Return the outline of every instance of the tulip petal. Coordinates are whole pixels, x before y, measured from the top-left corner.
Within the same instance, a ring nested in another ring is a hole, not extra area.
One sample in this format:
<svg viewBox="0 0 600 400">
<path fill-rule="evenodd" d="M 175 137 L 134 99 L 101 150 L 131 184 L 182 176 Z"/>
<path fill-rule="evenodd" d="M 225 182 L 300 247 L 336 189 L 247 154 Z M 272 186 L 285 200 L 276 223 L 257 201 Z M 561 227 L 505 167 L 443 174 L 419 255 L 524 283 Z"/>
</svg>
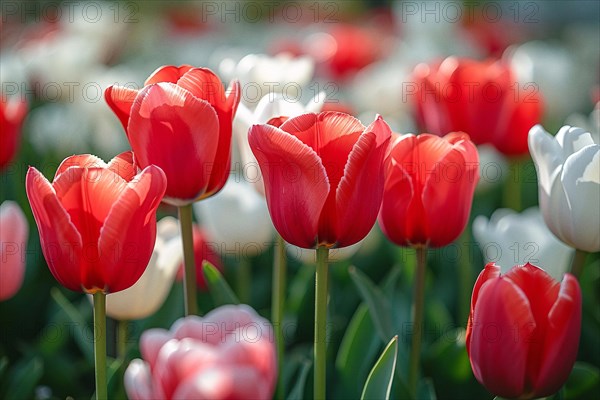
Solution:
<svg viewBox="0 0 600 400">
<path fill-rule="evenodd" d="M 366 129 L 354 146 L 348 158 L 341 181 L 336 191 L 337 221 L 337 229 L 338 247 L 345 247 L 356 243 L 365 237 L 373 226 L 380 208 L 385 178 L 383 163 L 389 144 L 392 132 L 381 116 L 377 116 L 374 122 Z"/>
<path fill-rule="evenodd" d="M 131 108 L 138 93 L 138 90 L 125 87 L 117 86 L 112 85 L 105 89 L 104 95 L 106 102 L 116 115 L 125 130 L 126 134 L 129 119 L 131 112 Z"/>
<path fill-rule="evenodd" d="M 40 235 L 41 246 L 50 271 L 60 284 L 71 290 L 81 291 L 80 270 L 79 260 L 81 256 L 82 246 L 82 238 L 68 214 L 59 201 L 54 189 L 42 174 L 36 168 L 30 167 L 26 177 L 26 191 Z"/>
<path fill-rule="evenodd" d="M 159 83 L 144 88 L 137 97 L 133 107 L 129 126 L 130 142 L 138 164 L 142 169 L 152 164 L 160 166 L 167 178 L 167 189 L 166 196 L 171 200 L 176 199 L 189 202 L 193 201 L 207 190 L 219 139 L 219 123 L 216 113 L 209 103 L 199 100 L 186 90 L 169 83 Z"/>
<path fill-rule="evenodd" d="M 128 398 L 134 400 L 152 400 L 157 399 L 152 388 L 152 379 L 150 371 L 147 364 L 143 360 L 135 359 L 129 363 L 124 375 L 124 383 Z"/>
<path fill-rule="evenodd" d="M 528 350 L 528 340 L 530 332 L 535 328 L 536 322 L 529 305 L 529 301 L 521 289 L 510 280 L 499 277 L 485 282 L 481 287 L 478 294 L 478 299 L 474 302 L 474 306 L 470 339 L 468 343 L 470 359 L 474 374 L 479 381 L 491 392 L 502 397 L 517 397 L 524 393 Z"/>
<path fill-rule="evenodd" d="M 83 154 L 77 155 L 70 156 L 64 159 L 59 166 L 56 171 L 54 176 L 54 180 L 56 180 L 58 176 L 64 173 L 67 169 L 71 167 L 90 168 L 106 168 L 107 164 L 103 160 L 98 157 L 94 155 L 88 154 Z"/>
<path fill-rule="evenodd" d="M 590 133 L 581 128 L 568 126 L 562 127 L 553 139 L 559 144 L 562 149 L 564 159 L 577 152 L 587 146 L 595 144 Z"/>
<path fill-rule="evenodd" d="M 147 167 L 122 190 L 120 196 L 111 208 L 101 229 L 98 244 L 99 253 L 109 255 L 103 259 L 104 270 L 106 271 L 107 283 L 110 292 L 117 292 L 133 285 L 143 273 L 150 259 L 156 238 L 156 221 L 155 216 L 156 210 L 164 194 L 166 186 L 166 177 L 160 168 L 152 165 Z"/>
<path fill-rule="evenodd" d="M 567 379 L 576 360 L 581 328 L 581 291 L 577 279 L 570 274 L 566 274 L 561 284 L 559 293 L 548 315 L 548 322 L 545 332 L 545 338 L 541 352 L 542 357 L 539 364 L 539 369 L 535 369 L 536 377 L 533 383 L 534 391 L 537 397 L 545 397 L 557 392 Z"/>
<path fill-rule="evenodd" d="M 127 151 L 117 155 L 107 164 L 107 168 L 115 173 L 128 182 L 132 180 L 137 173 L 137 169 L 134 162 L 133 152 Z"/>
<path fill-rule="evenodd" d="M 462 140 L 453 145 L 449 152 L 435 163 L 432 171 L 423 190 L 422 199 L 426 216 L 426 221 L 421 221 L 425 227 L 425 234 L 429 241 L 428 245 L 432 247 L 439 247 L 447 245 L 456 239 L 463 231 L 469 217 L 474 191 L 479 178 L 478 154 L 475 145 L 469 140 Z M 420 150 L 422 156 L 428 154 L 424 148 Z M 435 223 L 435 221 L 444 221 L 444 223 Z M 448 210 L 453 210 L 449 214 Z"/>
<path fill-rule="evenodd" d="M 492 141 L 497 150 L 508 156 L 525 154 L 528 150 L 528 131 L 541 120 L 544 106 L 542 97 L 540 92 L 536 91 L 532 94 L 524 90 L 520 90 L 515 94 L 518 98 L 518 102 L 513 99 L 512 93 L 506 96 L 503 116 L 499 119 L 499 123 L 495 131 L 496 133 Z M 508 83 L 505 87 L 509 87 Z"/>
<path fill-rule="evenodd" d="M 249 132 L 249 143 L 260 165 L 265 185 L 267 201 L 272 220 L 277 230 L 287 242 L 303 248 L 312 248 L 316 244 L 318 224 L 321 213 L 329 192 L 330 186 L 326 171 L 315 151 L 295 137 L 277 128 L 267 125 L 254 125 Z"/>
<path fill-rule="evenodd" d="M 576 248 L 590 252 L 600 252 L 600 207 L 596 207 L 600 202 L 600 145 L 590 145 L 571 155 L 565 162 L 560 179 L 566 198 L 568 209 L 560 209 L 559 212 L 568 213 L 563 224 L 568 222 L 568 226 L 572 227 L 567 238 L 569 244 Z"/>
<path fill-rule="evenodd" d="M 538 180 L 540 188 L 540 204 L 542 201 L 542 196 L 546 198 L 550 196 L 551 190 L 553 183 L 552 177 L 557 169 L 561 166 L 564 161 L 562 154 L 562 149 L 558 143 L 549 133 L 545 131 L 541 125 L 537 125 L 530 129 L 528 140 L 530 151 L 537 170 Z"/>
<path fill-rule="evenodd" d="M 144 86 L 163 82 L 167 82 L 176 84 L 178 81 L 185 73 L 194 68 L 189 65 L 183 65 L 178 67 L 170 65 L 157 68 L 145 81 Z"/>
<path fill-rule="evenodd" d="M 176 84 L 180 87 L 188 91 L 196 97 L 209 103 L 217 110 L 217 114 L 231 111 L 227 107 L 227 99 L 225 95 L 225 90 L 219 77 L 209 69 L 205 68 L 192 68 L 182 75 Z M 234 88 L 234 96 L 239 92 Z"/>
<path fill-rule="evenodd" d="M 144 331 L 140 338 L 140 352 L 143 358 L 150 365 L 150 369 L 154 369 L 160 350 L 166 342 L 172 339 L 172 333 L 164 329 L 158 328 L 155 328 Z"/>
</svg>

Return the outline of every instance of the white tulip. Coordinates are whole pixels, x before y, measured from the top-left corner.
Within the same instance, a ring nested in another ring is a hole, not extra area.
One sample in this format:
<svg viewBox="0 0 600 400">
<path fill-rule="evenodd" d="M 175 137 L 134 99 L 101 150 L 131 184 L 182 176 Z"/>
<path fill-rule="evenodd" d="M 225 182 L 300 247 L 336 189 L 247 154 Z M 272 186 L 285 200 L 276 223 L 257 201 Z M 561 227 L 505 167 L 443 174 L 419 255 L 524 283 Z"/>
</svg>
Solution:
<svg viewBox="0 0 600 400">
<path fill-rule="evenodd" d="M 489 219 L 481 215 L 476 217 L 473 223 L 473 233 L 486 261 L 495 263 L 501 267 L 502 273 L 506 273 L 511 268 L 516 265 L 521 265 L 529 262 L 544 269 L 557 280 L 561 280 L 563 275 L 568 269 L 574 250 L 564 244 L 553 235 L 545 224 L 539 208 L 533 207 L 520 213 L 505 208 L 496 210 Z"/>
<path fill-rule="evenodd" d="M 270 218 L 265 198 L 258 193 L 248 182 L 234 177 L 229 179 L 222 190 L 214 196 L 199 202 L 193 203 L 194 211 L 202 223 L 202 227 L 207 231 L 212 240 L 211 247 L 223 255 L 239 255 L 247 257 L 259 254 L 269 247 L 273 241 L 274 228 Z"/>
<path fill-rule="evenodd" d="M 146 318 L 156 312 L 164 302 L 173 284 L 177 270 L 183 258 L 179 227 L 176 218 L 166 217 L 157 222 L 157 238 L 151 259 L 144 273 L 134 285 L 127 289 L 106 296 L 106 315 L 118 320 L 129 320 Z"/>
<path fill-rule="evenodd" d="M 580 128 L 567 126 L 562 127 L 554 138 L 539 125 L 535 125 L 529 132 L 529 148 L 537 169 L 540 207 L 546 223 L 552 232 L 565 243 L 577 249 L 590 252 L 600 251 L 600 145 L 594 142 L 592 135 Z"/>
<path fill-rule="evenodd" d="M 256 107 L 253 111 L 240 103 L 233 123 L 233 137 L 238 149 L 242 164 L 242 172 L 245 180 L 254 184 L 256 190 L 264 195 L 264 186 L 260 169 L 248 142 L 248 132 L 251 126 L 255 124 L 266 124 L 270 119 L 283 116 L 291 118 L 309 112 L 313 112 L 318 113 L 321 109 L 325 100 L 325 92 L 320 92 L 305 105 L 298 102 L 287 101 L 283 95 L 266 95 L 261 99 Z"/>
<path fill-rule="evenodd" d="M 224 75 L 238 78 L 243 89 L 242 103 L 249 105 L 256 104 L 265 94 L 283 94 L 290 99 L 297 99 L 301 96 L 302 88 L 310 82 L 314 73 L 314 61 L 309 57 L 305 56 L 295 57 L 287 53 L 281 53 L 275 56 L 270 56 L 263 54 L 249 54 L 242 58 L 237 64 L 231 59 L 222 60 L 219 70 Z"/>
</svg>

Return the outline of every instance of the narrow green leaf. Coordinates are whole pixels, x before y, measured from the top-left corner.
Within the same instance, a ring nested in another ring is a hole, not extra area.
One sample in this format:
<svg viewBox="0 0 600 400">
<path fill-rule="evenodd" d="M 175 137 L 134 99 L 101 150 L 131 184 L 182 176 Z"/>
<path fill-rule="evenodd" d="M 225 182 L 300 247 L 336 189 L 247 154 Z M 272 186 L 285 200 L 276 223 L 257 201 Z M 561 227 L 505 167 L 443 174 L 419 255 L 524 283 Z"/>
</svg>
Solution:
<svg viewBox="0 0 600 400">
<path fill-rule="evenodd" d="M 397 351 L 398 345 L 398 336 L 394 336 L 386 347 L 367 378 L 361 397 L 361 399 L 389 399 L 394 375 L 396 366 Z"/>
<path fill-rule="evenodd" d="M 211 263 L 204 261 L 202 270 L 211 294 L 216 306 L 227 304 L 240 304 L 240 302 L 229 285 L 221 274 Z"/>
<path fill-rule="evenodd" d="M 89 364 L 93 365 L 94 361 L 93 346 L 93 333 L 82 315 L 77 309 L 62 293 L 59 288 L 53 287 L 50 292 L 51 296 L 74 324 L 74 329 L 69 329 L 74 335 L 74 339 Z"/>
<path fill-rule="evenodd" d="M 362 303 L 357 309 L 350 322 L 342 339 L 336 360 L 336 367 L 340 374 L 342 387 L 347 390 L 347 395 L 358 392 L 361 389 L 360 384 L 365 381 L 377 353 L 381 347 L 379 338 L 373 334 L 374 326 L 373 322 L 369 314 L 369 310 L 366 304 Z"/>
<path fill-rule="evenodd" d="M 393 331 L 391 317 L 391 306 L 389 302 L 384 296 L 381 290 L 364 274 L 354 267 L 349 267 L 349 274 L 359 291 L 361 296 L 367 305 L 374 323 L 377 331 L 383 342 L 386 343 L 393 335 Z"/>
<path fill-rule="evenodd" d="M 308 374 L 312 366 L 312 361 L 307 360 L 303 362 L 303 363 L 297 380 L 288 397 L 288 400 L 299 400 L 303 399 L 304 395 L 304 391 L 306 384 Z"/>
<path fill-rule="evenodd" d="M 9 381 L 5 400 L 19 400 L 33 397 L 34 390 L 43 374 L 44 367 L 43 362 L 38 356 L 29 360 L 25 360 L 17 365 L 14 369 Z"/>
</svg>

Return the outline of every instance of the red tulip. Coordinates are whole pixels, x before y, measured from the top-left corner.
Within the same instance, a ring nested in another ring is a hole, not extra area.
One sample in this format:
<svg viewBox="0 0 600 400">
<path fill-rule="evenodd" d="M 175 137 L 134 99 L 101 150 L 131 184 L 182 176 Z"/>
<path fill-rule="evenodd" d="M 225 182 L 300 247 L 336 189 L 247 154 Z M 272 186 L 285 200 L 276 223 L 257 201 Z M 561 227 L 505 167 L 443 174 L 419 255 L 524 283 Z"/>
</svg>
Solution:
<svg viewBox="0 0 600 400">
<path fill-rule="evenodd" d="M 37 169 L 30 167 L 26 177 L 26 191 L 39 231 L 42 249 L 51 272 L 58 281 L 68 289 L 90 293 L 101 291 L 108 293 L 117 292 L 133 285 L 143 273 L 150 259 L 156 238 L 156 225 L 155 214 L 166 188 L 166 178 L 161 169 L 155 166 L 149 166 L 136 175 L 131 151 L 116 156 L 107 164 L 93 155 L 76 155 L 65 159 L 58 168 L 51 184 Z"/>
<path fill-rule="evenodd" d="M 25 252 L 27 243 L 29 228 L 26 218 L 18 204 L 12 201 L 5 201 L 0 206 L 0 301 L 7 300 L 16 294 L 21 287 L 23 281 L 25 269 Z"/>
<path fill-rule="evenodd" d="M 10 99 L 4 95 L 0 95 L 1 99 L 0 104 L 0 141 L 2 144 L 0 147 L 0 170 L 4 169 L 11 161 L 14 157 L 18 147 L 22 124 L 28 110 L 26 100 L 14 98 Z"/>
<path fill-rule="evenodd" d="M 125 387 L 129 398 L 135 400 L 176 399 L 211 399 L 215 400 L 236 399 L 272 399 L 277 378 L 277 364 L 272 325 L 247 305 L 226 305 L 213 310 L 204 317 L 190 316 L 180 319 L 174 323 L 170 331 L 162 329 L 152 329 L 143 333 L 140 340 L 140 351 L 143 359 L 135 359 L 129 364 L 124 377 Z"/>
<path fill-rule="evenodd" d="M 106 100 L 124 126 L 138 165 L 142 168 L 154 164 L 163 169 L 168 180 L 165 201 L 178 206 L 188 204 L 216 193 L 223 187 L 229 173 L 231 154 L 232 121 L 239 102 L 240 85 L 237 81 L 232 82 L 228 96 L 219 78 L 211 70 L 202 68 L 165 66 L 158 69 L 146 80 L 145 87 L 138 91 L 124 87 L 110 86 L 105 93 Z"/>
<path fill-rule="evenodd" d="M 576 278 L 567 273 L 560 284 L 542 269 L 530 264 L 514 267 L 504 275 L 500 275 L 500 267 L 490 262 L 478 277 L 473 290 L 469 320 L 466 335 L 466 344 L 475 378 L 491 392 L 501 397 L 527 399 L 545 397 L 557 392 L 567 379 L 576 359 L 581 327 L 581 291 Z"/>
<path fill-rule="evenodd" d="M 415 246 L 440 247 L 449 244 L 461 234 L 468 220 L 475 187 L 479 178 L 479 160 L 476 148 L 465 133 L 451 133 L 442 138 L 438 136 L 428 134 L 399 136 L 393 143 L 386 161 L 386 178 L 381 211 L 379 217 L 380 226 L 387 238 L 399 246 Z"/>
<path fill-rule="evenodd" d="M 379 115 L 369 127 L 363 126 L 358 120 L 347 114 L 332 112 L 324 112 L 319 114 L 305 114 L 289 119 L 278 128 L 267 124 L 252 126 L 249 133 L 249 144 L 260 166 L 264 181 L 268 208 L 275 227 L 287 242 L 303 248 L 314 248 L 318 246 L 341 247 L 352 245 L 365 237 L 374 224 L 381 202 L 383 187 L 383 160 L 390 140 L 391 130 Z"/>
<path fill-rule="evenodd" d="M 540 121 L 543 109 L 542 99 L 537 87 L 533 84 L 519 84 L 508 64 L 501 61 L 477 61 L 450 57 L 436 65 L 419 64 L 415 69 L 414 74 L 415 83 L 412 92 L 416 108 L 416 117 L 423 130 L 440 135 L 455 131 L 465 131 L 477 145 L 489 143 L 505 155 L 522 155 L 528 152 L 527 140 L 529 129 Z"/>
</svg>

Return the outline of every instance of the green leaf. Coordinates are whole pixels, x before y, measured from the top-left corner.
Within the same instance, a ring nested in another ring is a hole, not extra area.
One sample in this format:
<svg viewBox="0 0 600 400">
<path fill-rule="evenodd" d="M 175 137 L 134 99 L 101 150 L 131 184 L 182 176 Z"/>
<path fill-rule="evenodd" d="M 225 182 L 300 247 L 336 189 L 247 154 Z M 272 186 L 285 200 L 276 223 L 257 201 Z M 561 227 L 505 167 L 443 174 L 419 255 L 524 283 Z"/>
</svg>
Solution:
<svg viewBox="0 0 600 400">
<path fill-rule="evenodd" d="M 221 274 L 211 263 L 204 261 L 202 270 L 216 307 L 226 304 L 241 304 L 231 288 Z"/>
<path fill-rule="evenodd" d="M 576 362 L 564 387 L 564 399 L 568 400 L 594 398 L 600 391 L 600 370 L 593 365 L 582 362 Z"/>
<path fill-rule="evenodd" d="M 74 305 L 66 298 L 58 288 L 53 287 L 50 292 L 51 296 L 54 300 L 71 320 L 73 322 L 75 329 L 70 329 L 74 335 L 74 339 L 81 351 L 85 357 L 88 364 L 92 365 L 94 363 L 93 344 L 93 334 L 91 338 L 87 335 L 90 331 L 84 318 Z"/>
<path fill-rule="evenodd" d="M 9 381 L 5 399 L 8 400 L 19 400 L 27 398 L 32 398 L 34 390 L 42 376 L 44 368 L 42 360 L 38 357 L 33 358 L 28 360 L 24 360 L 16 365 Z"/>
<path fill-rule="evenodd" d="M 370 313 L 378 333 L 384 343 L 388 341 L 393 335 L 393 331 L 391 317 L 392 313 L 390 303 L 384 296 L 382 291 L 364 274 L 354 267 L 349 267 L 349 274 L 359 291 L 361 296 L 368 306 Z"/>
<path fill-rule="evenodd" d="M 365 381 L 377 352 L 381 347 L 379 338 L 373 334 L 374 326 L 366 304 L 362 303 L 357 309 L 350 322 L 342 339 L 336 360 L 336 367 L 340 374 L 342 388 L 347 389 L 347 395 L 358 392 L 360 388 L 361 383 Z"/>
<path fill-rule="evenodd" d="M 398 345 L 398 336 L 394 336 L 386 347 L 367 378 L 361 397 L 361 399 L 389 399 L 394 375 L 396 366 L 397 351 Z"/>
<path fill-rule="evenodd" d="M 306 384 L 308 374 L 312 366 L 312 361 L 307 360 L 303 362 L 299 375 L 298 380 L 297 380 L 288 397 L 288 400 L 299 400 L 303 399 L 304 395 L 304 391 Z"/>
</svg>

